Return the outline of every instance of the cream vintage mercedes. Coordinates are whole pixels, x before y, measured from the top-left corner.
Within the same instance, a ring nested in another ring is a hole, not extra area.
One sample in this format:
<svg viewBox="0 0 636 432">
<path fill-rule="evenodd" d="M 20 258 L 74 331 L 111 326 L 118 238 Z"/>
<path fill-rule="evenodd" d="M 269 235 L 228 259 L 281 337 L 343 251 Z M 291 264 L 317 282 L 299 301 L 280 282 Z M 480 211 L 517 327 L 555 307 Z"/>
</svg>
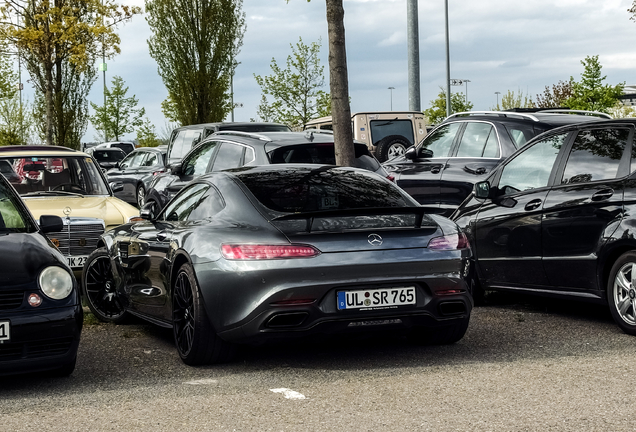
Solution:
<svg viewBox="0 0 636 432">
<path fill-rule="evenodd" d="M 46 234 L 67 259 L 68 265 L 74 270 L 80 270 L 90 253 L 96 248 L 98 240 L 103 233 L 119 225 L 135 220 L 139 214 L 138 209 L 115 197 L 99 167 L 93 158 L 85 153 L 59 146 L 12 146 L 0 147 L 0 164 L 6 168 L 1 172 L 17 191 L 36 220 L 42 215 L 57 215 L 63 218 L 64 226 L 62 231 Z M 7 172 L 10 164 L 11 171 Z"/>
</svg>

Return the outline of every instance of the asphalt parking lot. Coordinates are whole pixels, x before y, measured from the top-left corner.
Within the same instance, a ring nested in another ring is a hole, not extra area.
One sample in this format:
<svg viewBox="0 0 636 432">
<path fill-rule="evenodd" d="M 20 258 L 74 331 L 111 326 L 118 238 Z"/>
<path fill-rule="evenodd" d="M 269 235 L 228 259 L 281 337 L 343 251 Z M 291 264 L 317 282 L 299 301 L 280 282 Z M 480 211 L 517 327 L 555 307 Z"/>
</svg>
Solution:
<svg viewBox="0 0 636 432">
<path fill-rule="evenodd" d="M 244 348 L 232 364 L 195 368 L 182 364 L 173 345 L 171 332 L 137 321 L 124 325 L 88 324 L 83 331 L 77 368 L 71 378 L 55 379 L 39 375 L 0 378 L 0 423 L 5 431 L 111 431 L 252 431 L 318 430 L 519 431 L 556 430 L 563 431 L 631 431 L 635 428 L 636 339 L 621 332 L 604 306 L 499 294 L 488 295 L 488 305 L 474 309 L 470 327 L 462 341 L 450 346 L 414 346 L 405 339 L 388 337 Z"/>
</svg>

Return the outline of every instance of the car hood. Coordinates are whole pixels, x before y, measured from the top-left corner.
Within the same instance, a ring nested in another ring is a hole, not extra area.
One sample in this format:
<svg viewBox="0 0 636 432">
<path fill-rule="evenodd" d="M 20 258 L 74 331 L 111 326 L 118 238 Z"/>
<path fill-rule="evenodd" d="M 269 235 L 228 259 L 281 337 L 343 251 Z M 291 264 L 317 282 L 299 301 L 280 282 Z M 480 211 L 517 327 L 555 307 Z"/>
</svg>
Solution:
<svg viewBox="0 0 636 432">
<path fill-rule="evenodd" d="M 0 234 L 0 256 L 3 258 L 0 262 L 0 290 L 6 287 L 9 288 L 28 283 L 35 282 L 40 270 L 48 265 L 60 265 L 64 266 L 58 251 L 39 233 L 10 233 L 6 234 Z"/>
<path fill-rule="evenodd" d="M 68 216 L 73 217 L 88 217 L 103 219 L 107 228 L 127 223 L 129 218 L 139 215 L 139 210 L 115 197 L 105 196 L 86 196 L 82 197 L 64 196 L 44 197 L 40 196 L 38 197 L 22 197 L 25 203 L 35 218 L 38 219 L 42 215 L 56 215 L 62 217 Z"/>
</svg>

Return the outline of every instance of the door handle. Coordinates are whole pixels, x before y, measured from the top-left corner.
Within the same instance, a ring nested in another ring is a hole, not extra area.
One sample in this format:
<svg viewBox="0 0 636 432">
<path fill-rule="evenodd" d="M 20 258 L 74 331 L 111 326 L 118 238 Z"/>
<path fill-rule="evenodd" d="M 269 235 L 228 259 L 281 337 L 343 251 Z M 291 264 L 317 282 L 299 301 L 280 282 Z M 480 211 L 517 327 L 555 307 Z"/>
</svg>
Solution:
<svg viewBox="0 0 636 432">
<path fill-rule="evenodd" d="M 527 211 L 530 211 L 535 209 L 539 207 L 542 203 L 542 200 L 538 199 L 535 199 L 530 201 L 525 205 L 524 209 Z"/>
<path fill-rule="evenodd" d="M 436 174 L 440 172 L 441 171 L 441 167 L 437 166 L 431 168 L 431 172 L 432 174 Z"/>
<path fill-rule="evenodd" d="M 608 199 L 612 196 L 613 196 L 614 191 L 611 189 L 603 189 L 593 194 L 591 200 L 594 201 L 600 201 Z"/>
</svg>

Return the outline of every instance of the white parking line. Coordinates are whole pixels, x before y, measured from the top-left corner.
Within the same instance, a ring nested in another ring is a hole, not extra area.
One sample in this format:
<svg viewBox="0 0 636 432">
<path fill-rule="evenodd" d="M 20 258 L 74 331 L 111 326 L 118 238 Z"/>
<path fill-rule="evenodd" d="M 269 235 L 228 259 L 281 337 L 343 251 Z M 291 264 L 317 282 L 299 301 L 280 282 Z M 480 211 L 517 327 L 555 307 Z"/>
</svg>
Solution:
<svg viewBox="0 0 636 432">
<path fill-rule="evenodd" d="M 207 385 L 214 384 L 218 383 L 218 381 L 214 379 L 200 379 L 198 380 L 194 380 L 186 382 L 182 383 L 184 384 L 193 385 Z"/>
<path fill-rule="evenodd" d="M 280 388 L 276 389 L 271 389 L 269 390 L 275 393 L 282 393 L 286 399 L 307 399 L 304 395 L 300 393 L 287 388 Z"/>
</svg>

